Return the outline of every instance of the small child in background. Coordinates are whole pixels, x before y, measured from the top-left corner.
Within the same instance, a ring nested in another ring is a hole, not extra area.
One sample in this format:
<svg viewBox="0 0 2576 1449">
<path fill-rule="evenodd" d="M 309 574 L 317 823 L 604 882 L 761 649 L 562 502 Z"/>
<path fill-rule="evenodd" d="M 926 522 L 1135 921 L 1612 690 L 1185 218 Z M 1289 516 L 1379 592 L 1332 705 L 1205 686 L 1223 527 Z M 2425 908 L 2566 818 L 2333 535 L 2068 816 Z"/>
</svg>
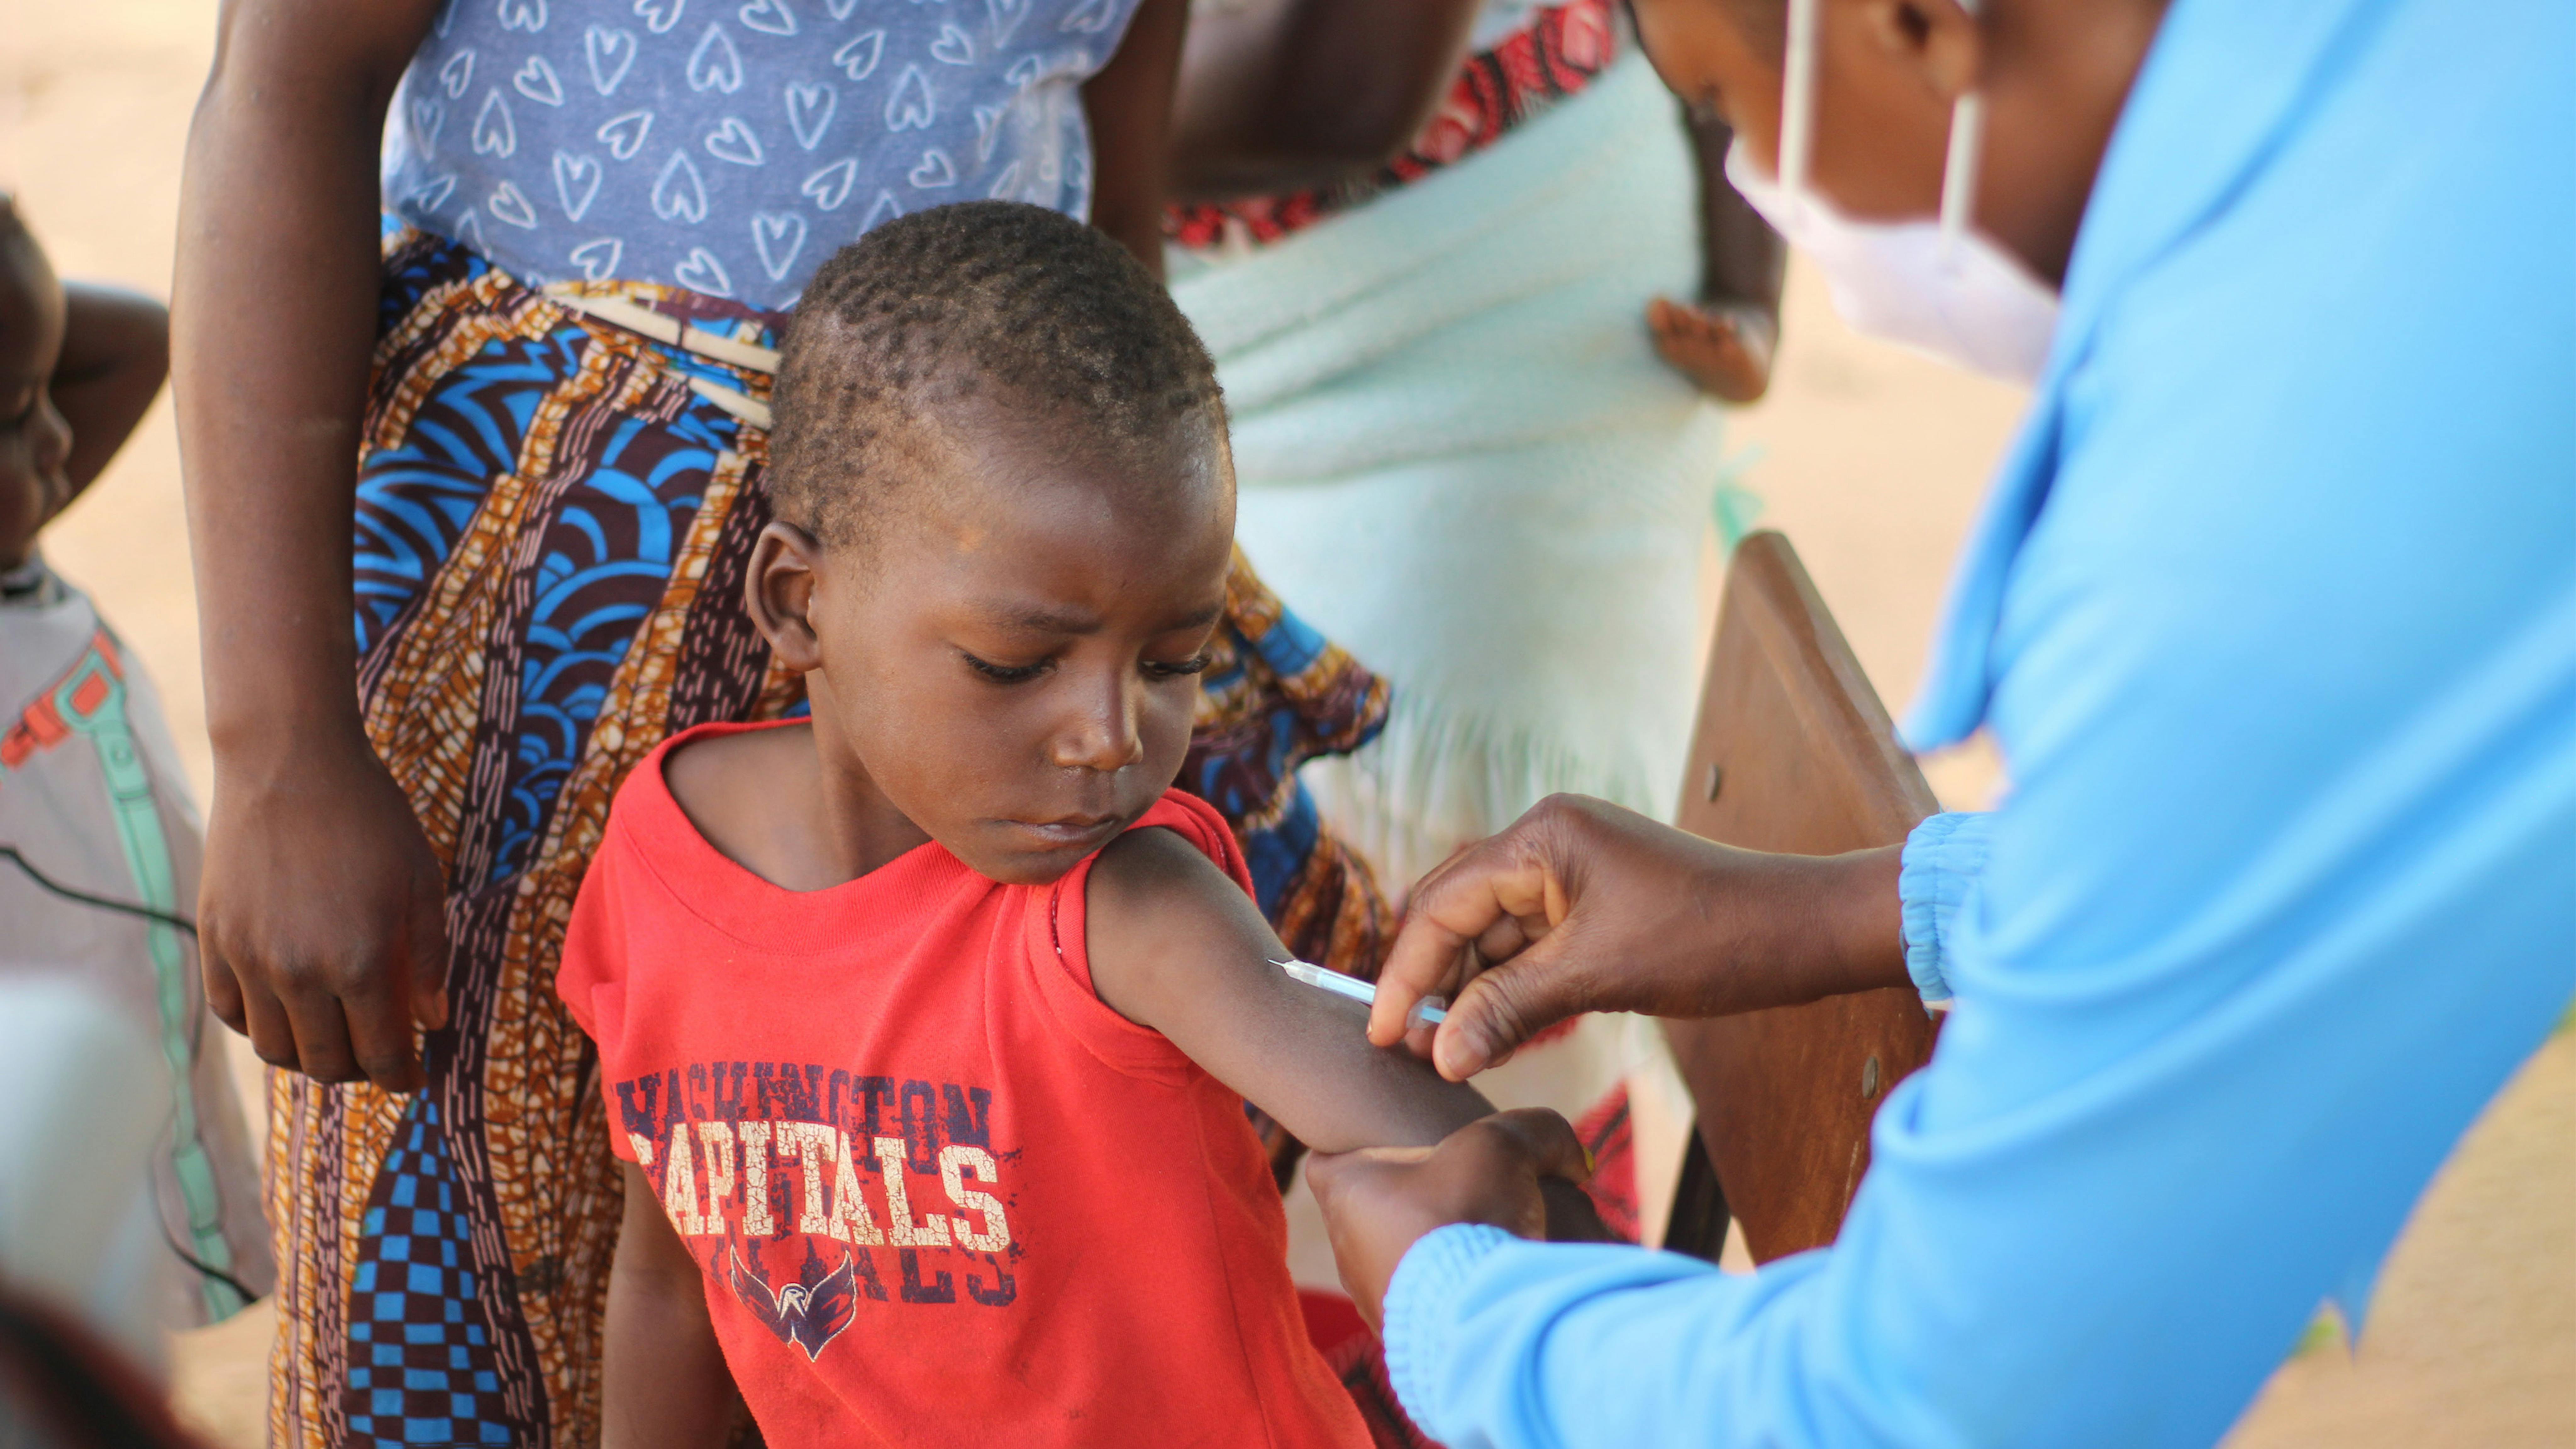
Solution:
<svg viewBox="0 0 2576 1449">
<path fill-rule="evenodd" d="M 1366 1045 L 1363 1008 L 1290 980 L 1225 822 L 1172 784 L 1187 745 L 1205 649 L 1224 606 L 1235 498 L 1221 402 L 1210 359 L 1162 288 L 1108 238 L 1050 210 L 979 201 L 917 213 L 875 230 L 828 262 L 803 295 L 780 371 L 771 453 L 773 510 L 748 570 L 748 611 L 780 662 L 805 674 L 812 719 L 696 728 L 664 744 L 627 779 L 572 916 L 558 989 L 597 1046 L 612 1149 L 626 1161 L 627 1203 L 606 1309 L 604 1436 L 608 1446 L 720 1444 L 735 1384 L 771 1444 L 1370 1444 L 1370 1429 L 1306 1336 L 1287 1266 L 1280 1194 L 1242 1109 L 1247 1098 L 1319 1150 L 1430 1143 L 1491 1108 L 1412 1057 Z M 1565 1189 L 1560 1220 L 1581 1222 L 1581 1194 Z"/>
<path fill-rule="evenodd" d="M 159 1331 L 222 1320 L 273 1285 L 254 1151 L 228 1071 L 209 1044 L 192 927 L 200 859 L 199 821 L 152 685 L 85 596 L 50 570 L 35 547 L 40 531 L 96 479 L 151 404 L 165 376 L 167 314 L 157 302 L 127 293 L 59 282 L 10 197 L 0 193 L 0 1056 L 23 1068 L 30 1053 L 72 1049 L 62 1031 L 28 1042 L 10 1036 L 71 987 L 142 1040 L 162 1072 L 62 1106 L 12 1091 L 0 1103 L 0 1182 L 45 1181 L 41 1210 L 0 1224 L 0 1266 L 23 1287 L 50 1286 L 130 1348 L 150 1355 Z M 152 1151 L 152 1207 L 123 1226 L 133 1188 L 95 1166 L 131 1123 L 161 1138 Z"/>
</svg>

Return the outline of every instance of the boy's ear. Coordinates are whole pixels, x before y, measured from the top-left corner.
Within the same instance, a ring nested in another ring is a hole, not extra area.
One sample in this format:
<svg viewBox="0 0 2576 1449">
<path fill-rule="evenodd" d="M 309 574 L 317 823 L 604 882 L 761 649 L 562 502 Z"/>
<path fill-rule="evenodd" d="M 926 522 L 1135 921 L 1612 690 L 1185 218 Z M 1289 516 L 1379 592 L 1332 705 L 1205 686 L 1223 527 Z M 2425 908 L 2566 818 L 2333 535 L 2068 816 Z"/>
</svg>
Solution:
<svg viewBox="0 0 2576 1449">
<path fill-rule="evenodd" d="M 821 544 L 804 530 L 781 519 L 767 523 L 756 540 L 745 579 L 746 607 L 751 620 L 782 665 L 803 674 L 821 667 L 819 642 L 808 616 L 822 554 Z"/>
</svg>

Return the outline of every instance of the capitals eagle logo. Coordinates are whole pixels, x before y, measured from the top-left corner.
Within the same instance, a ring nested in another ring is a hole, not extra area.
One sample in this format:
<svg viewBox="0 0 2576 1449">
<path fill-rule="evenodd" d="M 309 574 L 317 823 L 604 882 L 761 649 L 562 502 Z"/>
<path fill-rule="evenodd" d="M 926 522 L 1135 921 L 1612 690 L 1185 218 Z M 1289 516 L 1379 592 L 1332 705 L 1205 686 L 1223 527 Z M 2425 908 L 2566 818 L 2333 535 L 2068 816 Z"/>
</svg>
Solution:
<svg viewBox="0 0 2576 1449">
<path fill-rule="evenodd" d="M 797 1282 L 772 1290 L 763 1276 L 744 1264 L 737 1250 L 729 1243 L 725 1276 L 728 1285 L 753 1316 L 784 1342 L 800 1348 L 811 1361 L 854 1320 L 858 1293 L 854 1263 L 845 1249 L 842 1264 L 809 1283 L 821 1263 L 808 1247 L 806 1271 Z"/>
</svg>

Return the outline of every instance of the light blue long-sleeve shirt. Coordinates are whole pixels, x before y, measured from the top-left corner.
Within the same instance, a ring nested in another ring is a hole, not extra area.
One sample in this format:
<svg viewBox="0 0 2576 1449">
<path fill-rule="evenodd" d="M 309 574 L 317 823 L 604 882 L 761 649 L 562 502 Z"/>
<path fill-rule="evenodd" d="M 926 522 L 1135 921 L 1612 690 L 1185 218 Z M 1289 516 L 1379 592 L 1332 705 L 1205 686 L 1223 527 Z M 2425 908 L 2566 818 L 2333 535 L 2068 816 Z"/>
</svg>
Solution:
<svg viewBox="0 0 2576 1449">
<path fill-rule="evenodd" d="M 2219 1438 L 2327 1298 L 2356 1309 L 2412 1202 L 2475 1114 L 2541 1041 L 2576 991 L 2576 6 L 2545 0 L 2175 0 L 2118 127 L 2078 240 L 2054 353 L 1968 552 L 1908 740 L 1930 746 L 1991 725 L 2016 787 L 1988 822 L 1972 884 L 1916 871 L 1908 921 L 1917 979 L 1955 988 L 1957 1003 L 1932 1064 L 1892 1092 L 1873 1129 L 1874 1160 L 1836 1245 L 1734 1279 L 1674 1254 L 1524 1243 L 1488 1228 L 1444 1228 L 1406 1255 L 1386 1300 L 1388 1362 L 1407 1409 L 1453 1449 L 1485 1445 L 2204 1446 Z"/>
</svg>

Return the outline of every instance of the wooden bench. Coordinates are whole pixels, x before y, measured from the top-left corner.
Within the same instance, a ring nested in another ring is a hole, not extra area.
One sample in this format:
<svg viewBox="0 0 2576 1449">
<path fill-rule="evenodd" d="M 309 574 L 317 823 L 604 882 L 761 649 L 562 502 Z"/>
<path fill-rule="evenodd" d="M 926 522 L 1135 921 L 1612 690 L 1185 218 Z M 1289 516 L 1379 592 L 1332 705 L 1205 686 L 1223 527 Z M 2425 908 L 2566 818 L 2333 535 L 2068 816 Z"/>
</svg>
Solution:
<svg viewBox="0 0 2576 1449">
<path fill-rule="evenodd" d="M 1897 843 L 1938 805 L 1912 758 L 1896 744 L 1890 719 L 1787 539 L 1767 530 L 1747 537 L 1734 552 L 1708 664 L 1677 824 L 1701 837 L 1752 849 L 1825 855 Z M 1663 1243 L 1714 1261 L 1734 1216 L 1757 1263 L 1832 1242 L 1867 1164 L 1869 1123 L 1892 1085 L 1930 1059 L 1937 1027 L 1913 990 L 1897 987 L 1714 1020 L 1663 1023 L 1699 1115 Z"/>
</svg>

